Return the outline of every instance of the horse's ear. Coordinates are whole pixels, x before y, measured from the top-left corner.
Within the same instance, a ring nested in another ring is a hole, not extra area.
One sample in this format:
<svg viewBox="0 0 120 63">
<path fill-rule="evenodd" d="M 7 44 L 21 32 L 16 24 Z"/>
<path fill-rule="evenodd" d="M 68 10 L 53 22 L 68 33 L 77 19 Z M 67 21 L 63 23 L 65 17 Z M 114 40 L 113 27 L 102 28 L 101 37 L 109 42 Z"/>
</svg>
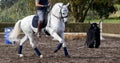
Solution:
<svg viewBox="0 0 120 63">
<path fill-rule="evenodd" d="M 71 3 L 67 3 L 66 6 L 68 7 L 70 4 Z"/>
</svg>

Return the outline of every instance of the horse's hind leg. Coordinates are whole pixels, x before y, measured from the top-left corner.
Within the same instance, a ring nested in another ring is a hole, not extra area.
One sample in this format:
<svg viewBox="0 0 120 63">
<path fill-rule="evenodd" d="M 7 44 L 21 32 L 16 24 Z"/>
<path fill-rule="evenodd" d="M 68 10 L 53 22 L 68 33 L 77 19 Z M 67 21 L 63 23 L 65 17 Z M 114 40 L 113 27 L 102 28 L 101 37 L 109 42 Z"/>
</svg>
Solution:
<svg viewBox="0 0 120 63">
<path fill-rule="evenodd" d="M 36 47 L 34 38 L 33 34 L 29 34 L 28 37 L 30 41 L 30 44 L 34 50 L 37 56 L 39 56 L 41 59 L 43 57 L 37 47 Z"/>
<path fill-rule="evenodd" d="M 19 57 L 23 57 L 22 50 L 23 46 L 22 46 L 27 39 L 28 38 L 26 34 L 20 41 L 20 44 L 18 48 L 18 53 Z"/>
</svg>

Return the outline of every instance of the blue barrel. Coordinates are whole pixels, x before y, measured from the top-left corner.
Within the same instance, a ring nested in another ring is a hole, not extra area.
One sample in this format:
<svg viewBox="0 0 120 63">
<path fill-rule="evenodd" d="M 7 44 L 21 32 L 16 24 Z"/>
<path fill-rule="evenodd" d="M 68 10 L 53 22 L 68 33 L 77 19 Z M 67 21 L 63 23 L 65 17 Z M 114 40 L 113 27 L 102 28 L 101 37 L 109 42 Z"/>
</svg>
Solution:
<svg viewBox="0 0 120 63">
<path fill-rule="evenodd" d="M 11 32 L 13 28 L 11 27 L 7 27 L 9 28 L 4 28 L 4 44 L 12 44 L 9 40 L 8 38 L 10 34 L 10 32 Z"/>
</svg>

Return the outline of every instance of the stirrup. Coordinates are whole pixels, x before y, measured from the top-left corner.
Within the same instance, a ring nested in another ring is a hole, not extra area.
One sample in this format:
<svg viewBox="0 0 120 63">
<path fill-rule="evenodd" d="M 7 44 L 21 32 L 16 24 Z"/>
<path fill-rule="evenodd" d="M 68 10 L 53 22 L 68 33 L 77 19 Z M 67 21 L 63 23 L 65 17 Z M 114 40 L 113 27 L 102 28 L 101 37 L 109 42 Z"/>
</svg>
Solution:
<svg viewBox="0 0 120 63">
<path fill-rule="evenodd" d="M 36 33 L 37 37 L 40 38 L 41 37 L 41 33 Z"/>
</svg>

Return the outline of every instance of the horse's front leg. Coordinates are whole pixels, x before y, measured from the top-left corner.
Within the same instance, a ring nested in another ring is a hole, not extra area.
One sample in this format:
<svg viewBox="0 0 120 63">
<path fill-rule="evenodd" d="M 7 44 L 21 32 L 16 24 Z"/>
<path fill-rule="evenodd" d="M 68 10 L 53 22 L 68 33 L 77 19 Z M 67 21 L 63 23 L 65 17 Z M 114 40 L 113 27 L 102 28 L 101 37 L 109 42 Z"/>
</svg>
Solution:
<svg viewBox="0 0 120 63">
<path fill-rule="evenodd" d="M 64 40 L 64 32 L 58 35 L 54 30 L 49 27 L 46 27 L 46 29 L 50 34 L 53 38 L 59 41 L 59 43 L 54 51 L 55 53 L 59 50 L 60 50 L 63 45 L 65 56 L 69 57 L 68 50 L 67 52 L 66 44 Z"/>
<path fill-rule="evenodd" d="M 60 34 L 61 39 L 62 37 L 63 44 L 62 44 L 65 56 L 67 57 L 71 57 L 70 56 L 68 53 L 66 43 L 64 39 L 64 32 Z"/>
<path fill-rule="evenodd" d="M 55 54 L 58 50 L 60 50 L 63 44 L 63 41 L 61 37 L 55 32 L 54 31 L 51 35 L 53 38 L 59 41 L 59 43 L 54 51 Z"/>
<path fill-rule="evenodd" d="M 68 57 L 70 57 L 67 50 L 66 43 L 64 40 L 64 33 L 63 33 L 59 35 L 55 32 L 54 31 L 51 35 L 56 39 L 60 42 L 59 43 L 56 48 L 54 52 L 56 52 L 61 49 L 62 45 L 63 47 L 65 56 Z"/>
</svg>

